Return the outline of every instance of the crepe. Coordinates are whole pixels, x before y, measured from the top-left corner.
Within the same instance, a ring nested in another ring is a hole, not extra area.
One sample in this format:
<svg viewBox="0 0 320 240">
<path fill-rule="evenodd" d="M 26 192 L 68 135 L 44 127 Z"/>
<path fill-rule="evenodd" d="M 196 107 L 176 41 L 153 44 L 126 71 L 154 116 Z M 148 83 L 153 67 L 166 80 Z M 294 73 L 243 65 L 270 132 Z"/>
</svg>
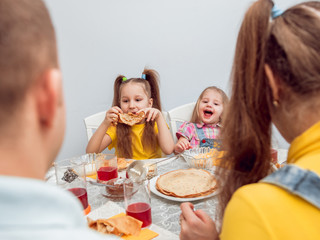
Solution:
<svg viewBox="0 0 320 240">
<path fill-rule="evenodd" d="M 127 168 L 133 161 L 134 160 L 127 160 L 124 158 L 117 158 L 118 171 L 121 171 Z"/>
<path fill-rule="evenodd" d="M 192 168 L 190 169 L 183 169 L 172 171 L 162 175 L 158 178 L 156 182 L 156 186 L 157 190 L 166 195 L 171 196 L 182 198 L 190 198 L 208 195 L 215 191 L 217 187 L 217 182 L 213 175 L 209 172 L 205 170 L 201 169 L 196 169 Z"/>
<path fill-rule="evenodd" d="M 130 113 L 125 113 L 119 114 L 119 123 L 123 123 L 132 126 L 140 122 L 145 118 L 145 113 L 143 112 L 138 113 L 140 114 L 135 114 L 128 112 Z"/>
<path fill-rule="evenodd" d="M 105 219 L 99 219 L 95 220 L 95 221 L 89 218 L 87 218 L 89 227 L 101 233 L 109 234 L 113 234 L 118 236 L 127 235 L 139 236 L 139 234 L 141 230 L 142 222 L 130 216 L 121 216 L 121 217 Z"/>
</svg>

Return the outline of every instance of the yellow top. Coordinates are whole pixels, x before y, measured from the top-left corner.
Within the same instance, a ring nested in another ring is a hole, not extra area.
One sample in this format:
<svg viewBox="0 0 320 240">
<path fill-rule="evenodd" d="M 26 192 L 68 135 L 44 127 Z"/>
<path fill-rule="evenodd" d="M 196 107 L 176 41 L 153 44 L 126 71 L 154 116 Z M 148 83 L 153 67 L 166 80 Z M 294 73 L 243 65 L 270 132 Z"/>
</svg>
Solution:
<svg viewBox="0 0 320 240">
<path fill-rule="evenodd" d="M 226 209 L 222 227 L 222 232 L 220 236 L 221 240 L 238 239 L 254 240 L 275 239 L 288 239 L 292 240 L 309 239 L 320 239 L 320 210 L 302 199 L 297 197 L 281 188 L 267 183 L 256 183 L 240 187 L 234 194 Z M 296 164 L 302 168 L 311 170 L 320 175 L 320 121 L 292 141 L 289 151 L 287 162 Z"/>
<path fill-rule="evenodd" d="M 154 149 L 144 149 L 142 143 L 142 136 L 145 125 L 146 124 L 136 124 L 131 127 L 132 133 L 131 132 L 132 140 L 132 150 L 133 154 L 132 158 L 136 160 L 150 159 L 155 158 L 161 158 L 162 154 L 162 153 L 161 149 L 159 145 Z M 117 144 L 116 127 L 112 126 L 110 127 L 109 127 L 106 133 L 110 136 L 112 141 L 108 148 L 110 150 L 115 147 L 115 153 L 117 156 L 117 150 L 116 146 Z M 155 134 L 158 134 L 158 130 L 157 125 L 155 122 L 154 131 L 155 129 Z"/>
</svg>

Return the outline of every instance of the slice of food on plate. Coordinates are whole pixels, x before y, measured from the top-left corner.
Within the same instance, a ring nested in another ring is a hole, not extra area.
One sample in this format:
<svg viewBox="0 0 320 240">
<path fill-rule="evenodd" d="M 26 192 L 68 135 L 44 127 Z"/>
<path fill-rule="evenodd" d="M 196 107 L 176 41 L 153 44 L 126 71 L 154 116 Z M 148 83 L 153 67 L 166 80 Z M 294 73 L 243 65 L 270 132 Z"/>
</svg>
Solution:
<svg viewBox="0 0 320 240">
<path fill-rule="evenodd" d="M 172 171 L 162 175 L 157 179 L 156 184 L 156 189 L 160 192 L 166 195 L 181 198 L 192 198 L 204 196 L 208 195 L 216 191 L 217 187 L 217 182 L 214 176 L 208 171 L 201 169 L 196 169 L 193 168 L 189 169 L 183 169 Z"/>
<path fill-rule="evenodd" d="M 142 222 L 130 216 L 120 216 L 120 217 L 105 219 L 101 219 L 93 220 L 89 218 L 87 218 L 88 224 L 89 227 L 101 233 L 108 234 L 113 234 L 119 236 L 127 235 L 139 236 L 141 230 Z"/>
<path fill-rule="evenodd" d="M 144 112 L 140 112 L 139 114 L 130 113 L 129 111 L 129 113 L 125 113 L 119 114 L 119 123 L 123 123 L 132 126 L 142 121 L 145 117 L 145 113 Z"/>
</svg>

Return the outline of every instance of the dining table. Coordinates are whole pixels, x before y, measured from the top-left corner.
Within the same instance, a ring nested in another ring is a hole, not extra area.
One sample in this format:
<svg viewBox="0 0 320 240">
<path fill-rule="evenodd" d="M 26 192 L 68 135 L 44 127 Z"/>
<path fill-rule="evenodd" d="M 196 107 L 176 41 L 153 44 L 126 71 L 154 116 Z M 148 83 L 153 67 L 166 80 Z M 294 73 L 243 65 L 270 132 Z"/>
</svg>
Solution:
<svg viewBox="0 0 320 240">
<path fill-rule="evenodd" d="M 155 239 L 159 240 L 164 239 L 179 239 L 180 228 L 179 217 L 181 212 L 180 208 L 180 204 L 189 199 L 183 199 L 166 197 L 159 194 L 155 194 L 154 185 L 149 187 L 154 190 L 151 193 L 151 201 L 152 225 L 148 228 L 160 234 Z M 91 213 L 88 214 L 89 217 L 93 215 L 107 218 L 120 211 L 124 211 L 124 199 L 122 198 L 107 197 L 103 192 L 103 186 L 94 183 L 95 180 L 87 178 L 87 186 L 88 200 L 91 207 Z M 192 199 L 192 203 L 196 209 L 201 209 L 209 215 L 215 221 L 218 229 L 221 225 L 217 218 L 217 211 L 219 188 L 216 194 L 196 199 Z M 186 169 L 190 168 L 188 164 L 181 155 L 179 158 L 172 158 L 158 164 L 157 165 L 157 176 L 161 175 L 170 171 L 181 169 Z M 287 156 L 288 149 L 278 149 L 278 162 L 281 164 L 285 163 Z M 46 181 L 50 184 L 56 184 L 56 181 L 53 167 L 47 173 Z M 163 159 L 151 159 L 147 160 L 140 160 L 150 163 Z M 211 169 L 206 169 L 214 174 L 214 167 Z M 151 178 L 150 185 L 155 183 Z M 125 177 L 125 172 L 119 175 Z"/>
</svg>

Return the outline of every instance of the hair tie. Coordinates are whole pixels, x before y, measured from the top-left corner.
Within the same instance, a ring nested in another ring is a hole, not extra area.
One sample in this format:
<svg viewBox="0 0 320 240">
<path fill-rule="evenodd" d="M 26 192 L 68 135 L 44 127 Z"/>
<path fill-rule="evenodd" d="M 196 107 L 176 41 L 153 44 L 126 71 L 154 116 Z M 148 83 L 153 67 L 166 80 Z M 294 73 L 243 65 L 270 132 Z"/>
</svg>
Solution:
<svg viewBox="0 0 320 240">
<path fill-rule="evenodd" d="M 271 11 L 271 15 L 272 19 L 274 19 L 282 15 L 284 11 L 280 9 L 275 5 L 274 5 Z"/>
<path fill-rule="evenodd" d="M 141 78 L 146 80 L 146 74 L 142 74 Z"/>
<path fill-rule="evenodd" d="M 122 78 L 122 82 L 124 82 L 128 80 L 126 79 L 128 78 L 124 77 Z"/>
</svg>

